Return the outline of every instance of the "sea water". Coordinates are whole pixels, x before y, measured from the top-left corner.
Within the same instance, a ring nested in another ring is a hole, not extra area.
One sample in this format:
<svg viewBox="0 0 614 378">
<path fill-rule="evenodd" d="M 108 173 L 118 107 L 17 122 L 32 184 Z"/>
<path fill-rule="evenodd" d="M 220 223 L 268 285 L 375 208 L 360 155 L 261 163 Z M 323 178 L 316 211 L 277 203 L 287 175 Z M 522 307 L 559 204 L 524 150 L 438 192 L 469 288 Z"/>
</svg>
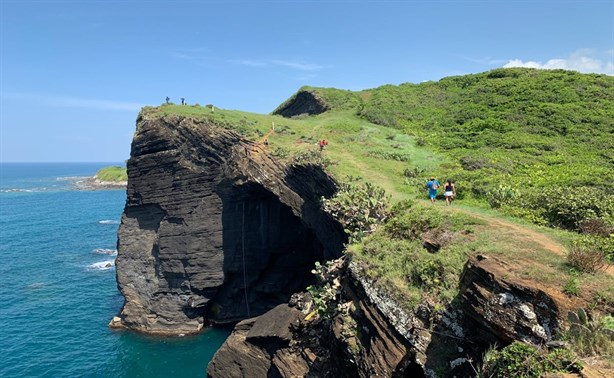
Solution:
<svg viewBox="0 0 614 378">
<path fill-rule="evenodd" d="M 41 164 L 19 163 L 0 163 L 0 377 L 202 377 L 211 358 L 228 335 L 228 330 L 210 329 L 196 336 L 168 338 L 150 337 L 128 331 L 115 331 L 108 328 L 108 321 L 121 310 L 123 299 L 116 286 L 114 261 L 118 226 L 125 201 L 125 190 L 105 190 L 91 191 L 75 190 L 74 182 L 93 174 L 106 163 L 53 163 Z"/>
</svg>

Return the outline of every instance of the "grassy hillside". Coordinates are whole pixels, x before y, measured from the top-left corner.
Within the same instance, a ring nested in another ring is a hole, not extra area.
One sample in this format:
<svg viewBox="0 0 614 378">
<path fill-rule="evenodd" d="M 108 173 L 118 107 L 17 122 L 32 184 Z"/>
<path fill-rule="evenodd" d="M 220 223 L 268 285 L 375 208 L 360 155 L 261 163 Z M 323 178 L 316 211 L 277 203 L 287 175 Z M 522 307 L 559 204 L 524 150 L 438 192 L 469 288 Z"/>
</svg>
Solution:
<svg viewBox="0 0 614 378">
<path fill-rule="evenodd" d="M 416 84 L 388 85 L 359 92 L 353 92 L 329 88 L 302 87 L 300 91 L 308 91 L 327 103 L 329 110 L 317 116 L 288 118 L 218 110 L 196 106 L 163 106 L 149 111 L 211 118 L 237 129 L 249 137 L 261 138 L 268 133 L 274 121 L 277 125 L 275 136 L 269 139 L 278 157 L 287 157 L 312 147 L 320 138 L 331 141 L 326 154 L 332 165 L 331 170 L 342 178 L 346 175 L 362 176 L 380 184 L 397 199 L 420 191 L 427 176 L 434 174 L 441 179 L 450 178 L 457 183 L 459 198 L 476 199 L 510 215 L 521 217 L 538 224 L 556 226 L 575 230 L 599 228 L 602 235 L 614 232 L 614 139 L 614 77 L 557 70 L 499 69 L 479 74 L 445 78 L 439 81 Z M 586 222 L 596 219 L 598 224 Z"/>
<path fill-rule="evenodd" d="M 427 146 L 447 157 L 449 161 L 438 168 L 439 177 L 449 177 L 457 181 L 463 195 L 489 200 L 493 207 L 499 207 L 510 214 L 524 217 L 534 222 L 578 229 L 584 219 L 603 218 L 612 224 L 614 211 L 613 183 L 614 171 L 614 77 L 602 75 L 591 75 L 559 70 L 551 71 L 524 69 L 500 69 L 480 74 L 445 78 L 438 82 L 394 86 L 388 85 L 355 94 L 364 101 L 357 110 L 358 115 L 374 123 L 390 127 L 415 137 L 417 143 Z M 327 97 L 328 90 L 322 89 L 320 96 Z"/>
<path fill-rule="evenodd" d="M 234 130 L 266 147 L 272 155 L 288 162 L 321 164 L 341 182 L 372 183 L 383 188 L 397 206 L 388 214 L 384 226 L 355 239 L 348 251 L 376 281 L 410 310 L 417 301 L 427 298 L 440 311 L 453 303 L 458 291 L 459 276 L 467 257 L 480 253 L 497 256 L 509 262 L 509 279 L 531 280 L 550 288 L 576 305 L 610 313 L 614 308 L 614 272 L 584 273 L 566 259 L 568 250 L 590 251 L 614 257 L 614 106 L 614 77 L 562 71 L 545 71 L 526 69 L 502 69 L 479 74 L 446 78 L 436 82 L 383 87 L 356 92 L 327 88 L 304 87 L 299 90 L 311 92 L 318 101 L 325 100 L 328 110 L 316 116 L 300 115 L 290 118 L 199 106 L 166 105 L 144 108 L 139 117 L 179 115 L 208 120 Z M 434 207 L 426 201 L 425 181 L 432 175 L 453 179 L 457 183 L 459 200 L 447 209 L 440 200 Z M 455 236 L 437 253 L 430 253 L 423 248 L 422 235 L 434 230 L 443 231 Z M 330 141 L 325 150 L 319 153 L 318 142 L 321 138 Z M 599 352 L 614 364 L 614 354 Z M 368 207 L 374 201 L 365 201 L 358 208 Z"/>
<path fill-rule="evenodd" d="M 127 181 L 127 173 L 125 167 L 115 166 L 107 166 L 109 167 L 104 167 L 97 172 L 95 176 L 98 180 L 110 182 L 122 182 Z"/>
</svg>

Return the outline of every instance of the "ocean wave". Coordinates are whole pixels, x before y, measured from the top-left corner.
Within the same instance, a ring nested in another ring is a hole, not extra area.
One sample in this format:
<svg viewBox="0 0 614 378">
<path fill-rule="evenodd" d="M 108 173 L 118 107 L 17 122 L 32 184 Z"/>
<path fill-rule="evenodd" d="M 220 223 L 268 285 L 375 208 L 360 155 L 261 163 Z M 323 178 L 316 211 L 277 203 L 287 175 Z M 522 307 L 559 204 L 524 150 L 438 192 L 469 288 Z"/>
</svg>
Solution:
<svg viewBox="0 0 614 378">
<path fill-rule="evenodd" d="M 43 288 L 47 286 L 47 283 L 43 282 L 35 282 L 26 286 L 26 290 L 35 290 Z"/>
<path fill-rule="evenodd" d="M 117 225 L 121 223 L 119 220 L 101 220 L 97 222 L 100 224 L 108 224 Z"/>
<path fill-rule="evenodd" d="M 108 260 L 106 261 L 105 261 L 94 263 L 88 266 L 89 271 L 90 270 L 107 270 L 112 269 L 115 265 L 115 260 Z"/>
<path fill-rule="evenodd" d="M 115 249 L 96 248 L 92 251 L 95 253 L 107 255 L 116 256 L 118 251 Z"/>
<path fill-rule="evenodd" d="M 9 189 L 4 189 L 0 190 L 0 192 L 5 193 L 18 193 L 22 192 L 29 193 L 37 191 L 40 191 L 40 189 L 47 189 L 45 188 L 40 188 L 37 190 L 31 189 L 15 188 L 11 188 Z"/>
</svg>

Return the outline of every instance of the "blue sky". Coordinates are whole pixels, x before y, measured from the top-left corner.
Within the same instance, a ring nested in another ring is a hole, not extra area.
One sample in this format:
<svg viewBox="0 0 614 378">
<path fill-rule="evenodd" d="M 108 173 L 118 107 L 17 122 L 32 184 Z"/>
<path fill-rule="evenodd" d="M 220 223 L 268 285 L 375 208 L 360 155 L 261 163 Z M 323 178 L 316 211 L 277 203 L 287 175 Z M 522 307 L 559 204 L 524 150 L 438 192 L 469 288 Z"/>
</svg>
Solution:
<svg viewBox="0 0 614 378">
<path fill-rule="evenodd" d="M 125 161 L 129 156 L 130 144 L 140 106 L 161 104 L 167 95 L 177 103 L 182 96 L 190 103 L 213 104 L 222 108 L 268 113 L 303 85 L 359 90 L 387 84 L 436 80 L 446 76 L 481 72 L 504 66 L 572 69 L 583 72 L 614 74 L 614 1 L 566 0 L 534 1 L 335 1 L 293 0 L 245 1 L 47 0 L 0 0 L 0 161 Z"/>
</svg>

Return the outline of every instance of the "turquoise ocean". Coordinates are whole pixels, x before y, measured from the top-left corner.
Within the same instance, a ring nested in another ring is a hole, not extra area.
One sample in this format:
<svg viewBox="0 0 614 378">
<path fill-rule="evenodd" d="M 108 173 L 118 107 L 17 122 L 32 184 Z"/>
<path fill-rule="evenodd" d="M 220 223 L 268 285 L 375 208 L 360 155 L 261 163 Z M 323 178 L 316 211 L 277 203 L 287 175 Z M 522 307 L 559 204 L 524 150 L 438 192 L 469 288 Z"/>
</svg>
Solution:
<svg viewBox="0 0 614 378">
<path fill-rule="evenodd" d="M 227 330 L 209 329 L 198 335 L 172 338 L 151 337 L 127 331 L 112 331 L 106 325 L 121 309 L 123 299 L 116 286 L 114 264 L 117 232 L 125 200 L 125 190 L 105 190 L 93 191 L 75 190 L 74 183 L 80 177 L 94 175 L 98 169 L 111 163 L 0 163 L 0 328 L 0 377 L 202 377 L 211 358 L 229 334 Z"/>
</svg>

